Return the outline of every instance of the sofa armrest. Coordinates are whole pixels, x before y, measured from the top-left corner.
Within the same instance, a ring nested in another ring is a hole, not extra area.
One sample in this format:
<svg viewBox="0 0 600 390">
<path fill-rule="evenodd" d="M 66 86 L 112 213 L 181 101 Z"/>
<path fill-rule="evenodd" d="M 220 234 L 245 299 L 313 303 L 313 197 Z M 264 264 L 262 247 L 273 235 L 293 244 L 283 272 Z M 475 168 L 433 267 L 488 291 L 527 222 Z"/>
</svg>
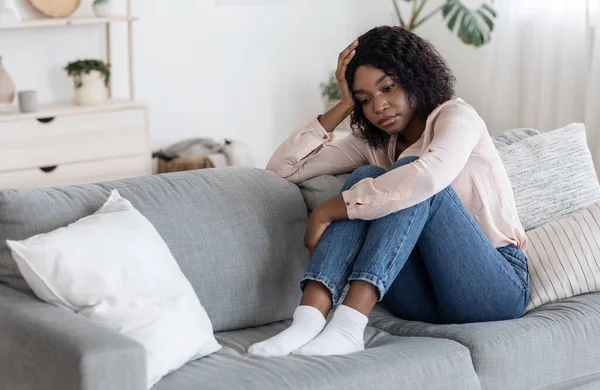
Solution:
<svg viewBox="0 0 600 390">
<path fill-rule="evenodd" d="M 68 311 L 46 303 L 0 284 L 0 390 L 16 389 L 75 390 L 146 390 L 146 359 L 145 350 L 141 344 L 109 328 L 96 323 Z"/>
</svg>

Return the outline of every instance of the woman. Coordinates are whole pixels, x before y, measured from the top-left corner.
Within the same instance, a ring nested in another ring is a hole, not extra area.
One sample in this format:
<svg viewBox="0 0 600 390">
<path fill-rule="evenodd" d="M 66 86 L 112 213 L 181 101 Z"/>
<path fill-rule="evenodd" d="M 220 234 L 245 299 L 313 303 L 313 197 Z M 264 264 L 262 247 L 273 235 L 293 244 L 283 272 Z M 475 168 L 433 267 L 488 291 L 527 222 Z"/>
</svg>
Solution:
<svg viewBox="0 0 600 390">
<path fill-rule="evenodd" d="M 510 181 L 484 123 L 473 108 L 460 99 L 452 99 L 454 78 L 441 57 L 431 45 L 414 34 L 399 27 L 379 27 L 367 32 L 340 54 L 336 76 L 344 95 L 339 104 L 307 126 L 291 134 L 275 152 L 267 167 L 293 183 L 297 183 L 319 175 L 352 172 L 339 195 L 319 205 L 311 215 L 305 235 L 305 243 L 312 257 L 301 283 L 303 295 L 290 327 L 274 337 L 251 346 L 248 353 L 264 356 L 281 356 L 290 354 L 321 355 L 339 355 L 364 350 L 363 336 L 368 314 L 377 302 L 382 301 L 393 314 L 402 319 L 446 324 L 511 319 L 523 314 L 529 298 L 529 281 L 526 256 L 522 253 L 528 242 L 518 216 Z M 356 134 L 331 143 L 326 142 L 331 133 L 351 112 Z M 338 304 L 347 282 L 351 286 L 342 304 Z M 325 319 L 332 306 L 337 306 L 329 323 Z"/>
</svg>

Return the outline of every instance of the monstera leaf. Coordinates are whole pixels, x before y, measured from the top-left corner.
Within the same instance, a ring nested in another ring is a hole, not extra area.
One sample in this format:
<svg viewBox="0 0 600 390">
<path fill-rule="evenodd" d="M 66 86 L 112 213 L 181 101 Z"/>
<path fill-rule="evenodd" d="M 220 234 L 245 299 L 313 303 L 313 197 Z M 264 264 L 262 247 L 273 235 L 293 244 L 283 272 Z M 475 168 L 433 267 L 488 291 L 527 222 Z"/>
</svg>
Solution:
<svg viewBox="0 0 600 390">
<path fill-rule="evenodd" d="M 442 10 L 443 15 L 447 22 L 447 27 L 454 32 L 458 20 L 461 20 L 458 24 L 458 36 L 464 43 L 479 46 L 489 42 L 494 26 L 493 20 L 496 16 L 495 10 L 487 4 L 483 4 L 480 8 L 474 11 L 468 8 L 458 0 L 448 0 Z"/>
<path fill-rule="evenodd" d="M 461 40 L 466 44 L 473 45 L 477 47 L 485 44 L 490 41 L 492 32 L 494 28 L 494 19 L 497 17 L 496 12 L 492 6 L 485 1 L 478 9 L 474 10 L 464 5 L 463 1 L 457 0 L 443 0 L 442 4 L 426 15 L 421 17 L 421 13 L 425 5 L 430 0 L 402 0 L 403 2 L 412 3 L 412 10 L 410 20 L 403 19 L 400 8 L 398 4 L 398 0 L 392 0 L 400 24 L 408 30 L 414 30 L 433 16 L 441 11 L 447 26 L 451 31 L 456 33 Z"/>
</svg>

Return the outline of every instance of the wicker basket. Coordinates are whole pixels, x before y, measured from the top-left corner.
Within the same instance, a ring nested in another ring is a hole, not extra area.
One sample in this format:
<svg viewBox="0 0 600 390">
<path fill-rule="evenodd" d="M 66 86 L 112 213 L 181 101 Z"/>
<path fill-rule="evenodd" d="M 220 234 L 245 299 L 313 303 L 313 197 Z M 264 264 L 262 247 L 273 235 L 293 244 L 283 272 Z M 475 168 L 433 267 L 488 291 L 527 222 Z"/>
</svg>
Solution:
<svg viewBox="0 0 600 390">
<path fill-rule="evenodd" d="M 64 18 L 69 16 L 74 13 L 79 6 L 82 0 L 28 0 L 34 8 L 45 16 L 55 18 Z"/>
<path fill-rule="evenodd" d="M 162 173 L 176 172 L 183 171 L 210 168 L 214 167 L 210 159 L 206 157 L 187 156 L 185 157 L 180 157 L 169 161 L 159 158 L 158 160 L 157 173 L 161 174 Z"/>
</svg>

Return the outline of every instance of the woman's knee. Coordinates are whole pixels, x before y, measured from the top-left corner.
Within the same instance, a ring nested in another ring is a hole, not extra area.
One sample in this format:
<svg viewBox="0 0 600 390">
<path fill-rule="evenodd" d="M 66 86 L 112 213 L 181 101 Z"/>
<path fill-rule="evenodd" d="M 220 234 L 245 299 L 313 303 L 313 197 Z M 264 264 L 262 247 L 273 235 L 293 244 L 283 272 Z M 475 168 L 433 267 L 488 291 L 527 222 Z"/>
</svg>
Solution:
<svg viewBox="0 0 600 390">
<path fill-rule="evenodd" d="M 393 169 L 401 166 L 406 165 L 410 163 L 419 159 L 419 157 L 415 156 L 406 156 L 396 161 L 391 167 L 391 169 Z"/>
<path fill-rule="evenodd" d="M 375 165 L 366 165 L 358 168 L 353 171 L 348 178 L 342 187 L 342 191 L 345 191 L 349 189 L 354 185 L 365 178 L 371 177 L 372 178 L 379 176 L 387 171 L 385 169 Z"/>
</svg>

